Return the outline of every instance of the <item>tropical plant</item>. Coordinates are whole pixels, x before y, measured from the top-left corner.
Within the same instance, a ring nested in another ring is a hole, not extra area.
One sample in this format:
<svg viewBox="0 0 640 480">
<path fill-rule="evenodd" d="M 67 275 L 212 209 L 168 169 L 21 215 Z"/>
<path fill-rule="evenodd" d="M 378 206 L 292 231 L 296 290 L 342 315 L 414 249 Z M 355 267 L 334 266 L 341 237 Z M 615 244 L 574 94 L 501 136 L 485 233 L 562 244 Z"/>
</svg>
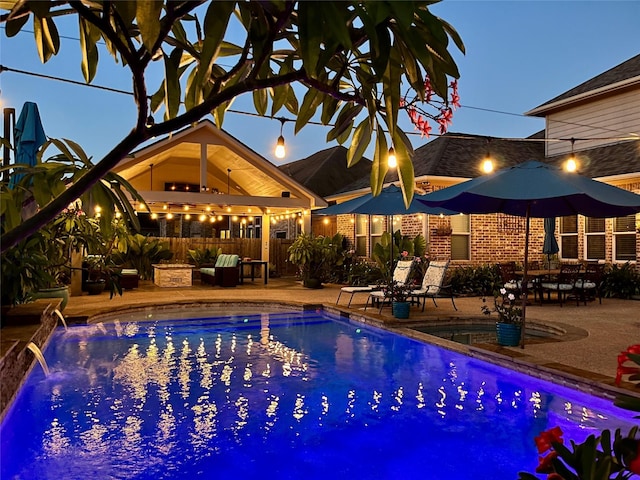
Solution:
<svg viewBox="0 0 640 480">
<path fill-rule="evenodd" d="M 294 241 L 288 249 L 289 257 L 289 261 L 298 267 L 299 274 L 305 283 L 314 278 L 323 283 L 328 280 L 331 269 L 336 261 L 341 261 L 338 254 L 338 250 L 342 247 L 343 236 L 338 233 L 334 237 L 316 236 L 306 233 L 301 233 Z"/>
<path fill-rule="evenodd" d="M 381 191 L 387 169 L 386 157 L 391 145 L 398 161 L 397 171 L 407 199 L 414 193 L 413 149 L 407 136 L 398 126 L 399 111 L 405 108 L 415 126 L 428 135 L 432 120 L 444 131 L 459 100 L 455 80 L 460 75 L 450 51 L 452 41 L 464 53 L 464 45 L 451 25 L 429 12 L 430 1 L 409 2 L 349 1 L 306 2 L 280 1 L 251 2 L 157 1 L 142 0 L 111 2 L 10 2 L 11 11 L 0 16 L 7 38 L 17 35 L 32 17 L 38 55 L 44 64 L 60 52 L 62 45 L 56 24 L 61 18 L 77 17 L 80 42 L 81 70 L 87 84 L 94 80 L 99 61 L 99 43 L 105 43 L 108 54 L 131 72 L 136 118 L 131 130 L 88 172 L 27 220 L 5 231 L 0 240 L 2 252 L 38 230 L 96 183 L 141 143 L 189 125 L 211 112 L 219 128 L 235 97 L 251 92 L 257 114 L 273 117 L 284 107 L 295 117 L 295 133 L 316 117 L 330 128 L 326 141 L 351 142 L 347 158 L 348 166 L 358 162 L 375 136 L 371 183 L 375 195 Z M 152 87 L 145 76 L 154 59 L 163 62 L 164 80 Z M 162 121 L 148 122 L 149 116 L 163 108 Z M 240 31 L 245 33 L 238 45 L 232 41 Z"/>
<path fill-rule="evenodd" d="M 401 234 L 400 230 L 396 230 L 392 235 L 388 232 L 383 232 L 379 242 L 374 245 L 372 253 L 373 258 L 382 272 L 385 278 L 389 278 L 392 266 L 391 264 L 392 252 L 394 261 L 403 258 L 417 256 L 424 257 L 426 249 L 426 239 L 420 234 L 413 238 Z"/>
<path fill-rule="evenodd" d="M 2 305 L 14 305 L 26 302 L 30 299 L 30 293 L 45 287 L 54 281 L 46 269 L 50 261 L 44 252 L 42 235 L 35 234 L 20 242 L 12 248 L 4 252 L 0 260 L 0 267 L 2 282 L 0 290 Z"/>
<path fill-rule="evenodd" d="M 141 279 L 146 280 L 153 278 L 153 264 L 165 262 L 171 259 L 173 255 L 168 242 L 164 242 L 157 239 L 150 238 L 141 234 L 134 234 L 129 240 L 125 251 L 119 251 L 117 263 L 128 267 L 137 269 Z"/>
<path fill-rule="evenodd" d="M 614 264 L 605 271 L 602 288 L 604 297 L 630 298 L 634 295 L 640 295 L 640 274 L 636 269 L 635 265 L 631 264 L 629 261 L 622 265 Z"/>
<path fill-rule="evenodd" d="M 190 263 L 192 263 L 198 268 L 204 265 L 209 265 L 209 264 L 213 266 L 216 262 L 217 258 L 222 252 L 222 247 L 202 248 L 188 249 L 187 252 Z"/>
<path fill-rule="evenodd" d="M 127 197 L 142 200 L 136 190 L 117 174 L 108 173 L 103 180 L 95 185 L 80 198 L 75 199 L 50 221 L 17 245 L 3 250 L 2 256 L 3 302 L 11 305 L 29 300 L 30 294 L 38 290 L 68 283 L 71 271 L 71 255 L 100 250 L 109 233 L 106 229 L 116 217 L 116 212 L 120 212 L 122 224 L 136 228 L 140 225 Z M 16 168 L 7 181 L 0 182 L 0 228 L 3 233 L 12 230 L 31 218 L 38 209 L 52 201 L 72 183 L 83 177 L 92 167 L 91 159 L 78 144 L 70 140 L 49 139 L 38 152 L 36 166 L 24 166 Z M 44 160 L 43 156 L 51 146 L 60 152 Z M 97 219 L 87 215 L 87 209 L 92 212 L 99 209 L 100 213 Z M 21 280 L 14 284 L 16 278 Z"/>
</svg>

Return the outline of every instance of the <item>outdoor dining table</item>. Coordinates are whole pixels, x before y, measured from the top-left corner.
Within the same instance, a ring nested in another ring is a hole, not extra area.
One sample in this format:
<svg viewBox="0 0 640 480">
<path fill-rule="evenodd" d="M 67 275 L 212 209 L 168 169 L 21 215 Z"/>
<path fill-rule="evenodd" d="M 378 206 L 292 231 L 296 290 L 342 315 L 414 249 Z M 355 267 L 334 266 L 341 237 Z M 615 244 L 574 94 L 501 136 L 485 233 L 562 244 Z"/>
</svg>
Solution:
<svg viewBox="0 0 640 480">
<path fill-rule="evenodd" d="M 560 274 L 560 268 L 543 268 L 541 269 L 527 269 L 527 276 L 528 280 L 533 286 L 532 291 L 537 292 L 541 305 L 543 301 L 543 292 L 540 286 L 543 281 L 550 281 L 555 278 Z M 524 272 L 520 270 L 515 273 L 520 276 L 523 276 Z"/>
</svg>

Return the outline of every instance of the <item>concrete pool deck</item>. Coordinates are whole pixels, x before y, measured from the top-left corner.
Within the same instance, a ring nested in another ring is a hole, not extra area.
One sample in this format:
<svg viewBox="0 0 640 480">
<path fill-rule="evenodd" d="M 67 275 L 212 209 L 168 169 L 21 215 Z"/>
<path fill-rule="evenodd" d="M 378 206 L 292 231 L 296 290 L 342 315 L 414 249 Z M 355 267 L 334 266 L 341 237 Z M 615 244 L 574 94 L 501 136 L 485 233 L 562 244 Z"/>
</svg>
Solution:
<svg viewBox="0 0 640 480">
<path fill-rule="evenodd" d="M 620 388 L 614 386 L 618 354 L 632 344 L 640 343 L 640 302 L 634 300 L 604 299 L 600 305 L 597 300 L 576 306 L 576 302 L 567 302 L 561 307 L 556 304 L 532 305 L 527 308 L 527 323 L 548 325 L 563 335 L 552 335 L 547 338 L 531 340 L 525 347 L 500 347 L 490 343 L 468 346 L 420 333 L 410 327 L 433 323 L 456 324 L 475 321 L 489 321 L 481 313 L 482 299 L 478 297 L 462 297 L 456 299 L 457 312 L 448 298 L 439 299 L 437 309 L 429 299 L 424 312 L 413 306 L 408 320 L 397 320 L 392 317 L 390 308 L 384 308 L 380 315 L 377 308 L 364 309 L 367 293 L 356 294 L 349 308 L 344 294 L 340 305 L 336 306 L 340 285 L 326 285 L 320 289 L 307 289 L 292 278 L 273 278 L 265 286 L 260 279 L 232 288 L 214 287 L 196 282 L 190 287 L 163 288 L 142 280 L 138 289 L 124 291 L 123 295 L 110 298 L 107 292 L 96 296 L 71 296 L 64 312 L 68 322 L 86 322 L 90 317 L 136 308 L 218 302 L 233 303 L 252 302 L 283 303 L 303 306 L 324 305 L 327 310 L 355 319 L 397 330 L 404 334 L 439 344 L 451 349 L 469 352 L 478 357 L 488 356 L 498 363 L 509 365 L 517 364 L 519 369 L 534 372 L 542 378 L 563 378 L 563 383 L 573 386 L 573 379 L 592 386 L 593 393 L 615 395 L 618 391 L 640 397 L 640 388 L 628 382 L 622 382 Z M 3 343 L 26 334 L 26 329 L 18 327 L 3 327 L 0 333 Z"/>
</svg>

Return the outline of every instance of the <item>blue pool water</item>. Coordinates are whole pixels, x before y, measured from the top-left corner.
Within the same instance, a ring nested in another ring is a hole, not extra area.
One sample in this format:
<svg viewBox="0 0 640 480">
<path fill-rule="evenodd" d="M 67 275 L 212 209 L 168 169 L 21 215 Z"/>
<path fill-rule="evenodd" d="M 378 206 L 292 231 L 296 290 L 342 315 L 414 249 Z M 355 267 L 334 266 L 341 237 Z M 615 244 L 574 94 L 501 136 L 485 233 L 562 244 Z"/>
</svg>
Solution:
<svg viewBox="0 0 640 480">
<path fill-rule="evenodd" d="M 313 312 L 245 315 L 172 321 L 129 318 L 97 325 L 76 326 L 56 332 L 44 353 L 52 373 L 46 379 L 41 369 L 34 369 L 1 424 L 0 479 L 172 479 L 195 478 L 279 479 L 515 479 L 519 470 L 533 471 L 538 462 L 533 437 L 549 427 L 561 426 L 567 439 L 580 440 L 605 428 L 628 430 L 634 424 L 633 413 L 612 407 L 610 402 L 414 340 Z"/>
</svg>

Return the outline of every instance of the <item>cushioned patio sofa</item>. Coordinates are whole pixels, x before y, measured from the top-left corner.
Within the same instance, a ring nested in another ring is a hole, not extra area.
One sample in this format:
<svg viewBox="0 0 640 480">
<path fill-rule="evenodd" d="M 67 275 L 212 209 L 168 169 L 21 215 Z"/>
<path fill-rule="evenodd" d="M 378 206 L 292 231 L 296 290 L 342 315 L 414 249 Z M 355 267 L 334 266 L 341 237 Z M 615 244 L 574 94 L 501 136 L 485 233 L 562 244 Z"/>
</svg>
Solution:
<svg viewBox="0 0 640 480">
<path fill-rule="evenodd" d="M 201 280 L 203 284 L 218 285 L 224 287 L 236 287 L 239 281 L 239 256 L 236 254 L 220 254 L 217 258 L 214 267 L 204 267 L 200 268 Z"/>
</svg>

